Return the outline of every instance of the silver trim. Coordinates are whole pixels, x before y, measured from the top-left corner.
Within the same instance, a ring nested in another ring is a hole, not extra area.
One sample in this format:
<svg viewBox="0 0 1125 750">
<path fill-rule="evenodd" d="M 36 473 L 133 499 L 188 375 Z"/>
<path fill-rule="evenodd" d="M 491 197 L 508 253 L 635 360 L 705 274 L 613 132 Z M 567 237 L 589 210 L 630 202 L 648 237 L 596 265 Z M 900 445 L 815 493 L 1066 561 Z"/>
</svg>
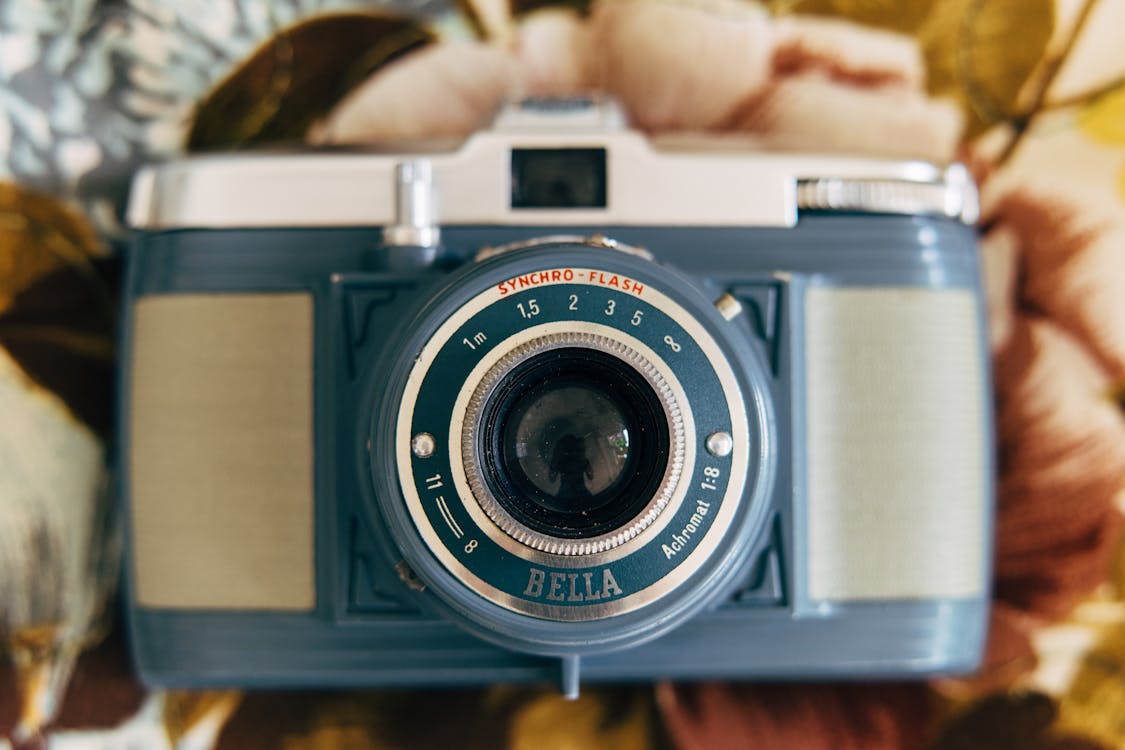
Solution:
<svg viewBox="0 0 1125 750">
<path fill-rule="evenodd" d="M 492 124 L 492 130 L 517 133 L 529 131 L 566 132 L 600 132 L 625 130 L 627 121 L 623 109 L 613 98 L 601 96 L 528 98 L 510 103 L 499 111 Z"/>
<path fill-rule="evenodd" d="M 423 432 L 414 436 L 411 442 L 411 447 L 414 455 L 420 458 L 428 458 L 432 456 L 436 448 L 436 443 L 434 437 L 429 433 Z"/>
<path fill-rule="evenodd" d="M 967 224 L 975 223 L 979 215 L 978 196 L 974 185 L 963 165 L 953 165 L 944 172 L 941 179 L 930 181 L 911 181 L 899 179 L 822 177 L 800 180 L 797 189 L 798 210 L 845 212 L 937 215 L 957 219 Z"/>
<path fill-rule="evenodd" d="M 440 229 L 437 223 L 437 212 L 431 162 L 427 159 L 414 159 L 397 163 L 394 172 L 394 193 L 395 203 L 394 222 L 383 229 L 383 241 L 386 246 L 435 248 L 440 242 Z"/>
<path fill-rule="evenodd" d="M 734 446 L 732 437 L 728 432 L 720 431 L 711 434 L 707 439 L 705 444 L 708 451 L 711 455 L 718 457 L 728 457 L 732 451 Z"/>
<path fill-rule="evenodd" d="M 524 545 L 551 554 L 569 556 L 596 554 L 614 549 L 636 537 L 653 523 L 670 502 L 683 472 L 685 452 L 685 432 L 683 415 L 671 387 L 656 365 L 634 349 L 611 337 L 581 332 L 547 334 L 523 344 L 510 351 L 486 372 L 474 391 L 469 403 L 462 430 L 461 458 L 472 494 L 488 516 L 503 532 Z M 478 434 L 481 411 L 497 387 L 516 366 L 534 356 L 564 346 L 594 349 L 617 357 L 632 367 L 646 379 L 663 404 L 669 431 L 669 462 L 663 478 L 652 499 L 638 516 L 621 528 L 595 537 L 580 539 L 565 539 L 541 533 L 522 524 L 509 513 L 489 489 L 480 471 L 481 463 Z"/>
<path fill-rule="evenodd" d="M 947 215 L 967 221 L 975 217 L 976 193 L 964 168 L 943 169 L 921 162 L 809 154 L 763 153 L 733 139 L 709 138 L 690 145 L 646 138 L 635 131 L 532 130 L 524 131 L 486 131 L 473 136 L 452 152 L 398 154 L 321 152 L 263 155 L 248 154 L 199 156 L 143 169 L 134 180 L 126 220 L 135 229 L 376 226 L 397 224 L 394 171 L 403 160 L 424 159 L 432 165 L 434 184 L 441 186 L 442 223 L 447 226 L 795 226 L 800 208 L 846 205 L 851 209 Z M 608 177 L 606 209 L 511 209 L 510 204 L 510 152 L 512 148 L 566 148 L 605 148 Z M 868 183 L 880 183 L 910 196 L 887 201 L 877 198 Z"/>
<path fill-rule="evenodd" d="M 497 246 L 487 246 L 480 249 L 474 257 L 474 261 L 483 261 L 497 256 L 516 251 L 534 248 L 566 244 L 571 245 L 580 245 L 598 248 L 614 250 L 646 260 L 653 260 L 654 256 L 645 248 L 626 244 L 601 234 L 589 235 L 591 236 L 573 235 L 551 235 L 513 242 Z"/>
</svg>

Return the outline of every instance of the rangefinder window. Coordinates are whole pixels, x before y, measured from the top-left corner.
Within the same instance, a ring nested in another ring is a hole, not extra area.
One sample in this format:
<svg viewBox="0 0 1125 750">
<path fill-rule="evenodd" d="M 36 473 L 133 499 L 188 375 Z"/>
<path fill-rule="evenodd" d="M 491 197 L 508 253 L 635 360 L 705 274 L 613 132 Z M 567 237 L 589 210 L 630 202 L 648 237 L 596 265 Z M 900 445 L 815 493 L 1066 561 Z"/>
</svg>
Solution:
<svg viewBox="0 0 1125 750">
<path fill-rule="evenodd" d="M 606 208 L 606 151 L 602 148 L 562 148 L 558 149 L 512 149 L 511 154 L 511 208 L 516 209 L 539 209 Z"/>
</svg>

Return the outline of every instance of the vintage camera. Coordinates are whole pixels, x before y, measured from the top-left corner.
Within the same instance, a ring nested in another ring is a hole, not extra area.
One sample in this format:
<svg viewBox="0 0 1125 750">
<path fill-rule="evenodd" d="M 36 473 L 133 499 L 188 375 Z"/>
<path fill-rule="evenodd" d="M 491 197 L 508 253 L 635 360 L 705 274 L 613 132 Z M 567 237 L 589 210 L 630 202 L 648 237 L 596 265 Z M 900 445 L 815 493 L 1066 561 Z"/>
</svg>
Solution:
<svg viewBox="0 0 1125 750">
<path fill-rule="evenodd" d="M 974 232 L 976 193 L 963 169 L 873 159 L 758 153 L 727 140 L 650 140 L 621 126 L 611 107 L 600 103 L 548 102 L 512 106 L 488 130 L 450 148 L 397 146 L 389 151 L 204 156 L 157 166 L 137 176 L 128 217 L 137 234 L 128 261 L 121 474 L 129 523 L 127 585 L 133 652 L 143 679 L 161 685 L 428 685 L 553 679 L 574 695 L 579 679 L 861 677 L 969 671 L 981 657 L 987 615 L 992 499 L 990 396 L 984 309 Z"/>
</svg>

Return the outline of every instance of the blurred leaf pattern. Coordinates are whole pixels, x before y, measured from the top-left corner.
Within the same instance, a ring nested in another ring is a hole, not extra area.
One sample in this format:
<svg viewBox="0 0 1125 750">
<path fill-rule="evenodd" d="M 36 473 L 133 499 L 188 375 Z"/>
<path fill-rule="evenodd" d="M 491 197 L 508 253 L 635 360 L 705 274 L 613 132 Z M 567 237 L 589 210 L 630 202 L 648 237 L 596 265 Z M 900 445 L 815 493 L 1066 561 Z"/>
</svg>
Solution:
<svg viewBox="0 0 1125 750">
<path fill-rule="evenodd" d="M 1042 118 L 1061 110 L 1073 115 L 1064 123 L 1116 164 L 1116 183 L 1100 187 L 1125 205 L 1125 70 L 1109 71 L 1108 82 L 1053 100 L 1051 89 L 1103 0 L 1076 0 L 1064 14 L 1059 0 L 738 0 L 741 16 L 719 0 L 647 0 L 649 4 L 710 9 L 732 27 L 746 19 L 746 37 L 731 35 L 736 46 L 767 38 L 756 14 L 838 22 L 854 60 L 809 53 L 803 36 L 769 64 L 809 74 L 799 82 L 820 107 L 839 82 L 852 109 L 890 91 L 894 108 L 907 76 L 879 76 L 862 52 L 876 40 L 858 29 L 887 30 L 917 47 L 929 96 L 953 101 L 965 120 L 962 150 L 983 183 L 986 204 L 985 261 L 996 301 L 991 299 L 1000 395 L 1022 394 L 1010 408 L 1004 460 L 1025 462 L 1003 486 L 998 596 L 987 668 L 977 679 L 888 688 L 833 686 L 628 686 L 585 689 L 579 701 L 564 701 L 548 687 L 321 693 L 166 693 L 140 700 L 144 690 L 127 676 L 115 675 L 125 708 L 108 711 L 96 700 L 106 668 L 105 646 L 77 663 L 74 685 L 55 722 L 82 746 L 108 746 L 390 750 L 452 747 L 527 750 L 666 747 L 873 748 L 1099 750 L 1125 746 L 1125 553 L 1110 496 L 1125 478 L 1112 475 L 1119 449 L 1113 438 L 1125 425 L 1125 376 L 1113 354 L 1125 325 L 1106 298 L 1125 283 L 1118 267 L 1105 260 L 1122 249 L 1112 218 L 1083 219 L 1081 201 L 1067 204 L 992 179 L 1020 158 Z M 431 0 L 407 0 L 421 15 L 333 0 L 203 0 L 174 7 L 159 0 L 0 0 L 0 174 L 11 174 L 24 185 L 0 183 L 0 345 L 39 388 L 47 389 L 98 434 L 109 435 L 116 270 L 105 245 L 83 217 L 29 183 L 59 195 L 120 196 L 129 165 L 147 155 L 302 143 L 314 125 L 371 79 L 457 37 L 457 26 L 469 28 L 493 57 L 523 53 L 520 34 L 550 14 L 580 52 L 598 63 L 612 40 L 584 37 L 583 24 L 613 0 L 464 0 L 435 22 Z M 26 668 L 27 654 L 55 655 L 60 631 L 50 623 L 4 635 L 25 655 L 18 677 L 26 691 L 43 693 L 51 671 Z M 0 667 L 0 738 L 19 720 L 9 702 L 17 678 Z M 743 103 L 751 113 L 780 90 L 774 81 Z M 87 201 L 89 215 L 108 236 L 115 218 Z M 653 46 L 674 47 L 684 29 L 664 26 Z M 1051 487 L 1046 499 L 1032 487 L 1035 476 Z M 110 639 L 118 669 L 126 657 Z M 1120 548 L 1111 569 L 1108 550 Z"/>
<path fill-rule="evenodd" d="M 324 115 L 353 88 L 385 64 L 432 41 L 433 36 L 416 21 L 400 16 L 352 13 L 316 17 L 280 31 L 223 80 L 198 106 L 186 144 L 189 150 L 247 147 L 272 143 L 300 143 L 311 124 Z"/>
<path fill-rule="evenodd" d="M 109 435 L 115 311 L 111 282 L 102 272 L 98 257 L 104 249 L 86 220 L 54 198 L 0 181 L 0 512 L 0 653 L 10 654 L 17 689 L 12 694 L 21 699 L 15 734 L 33 740 L 58 710 L 79 653 L 102 639 L 109 627 L 108 600 L 115 589 L 118 570 L 115 499 L 108 489 L 102 437 Z"/>
<path fill-rule="evenodd" d="M 938 0 L 775 0 L 770 7 L 776 14 L 793 12 L 842 18 L 861 24 L 911 34 L 916 33 L 929 18 L 936 13 L 943 13 L 941 7 L 946 4 Z"/>
<path fill-rule="evenodd" d="M 1085 107 L 1079 115 L 1078 122 L 1083 132 L 1093 140 L 1112 146 L 1125 146 L 1125 83 L 1119 83 L 1116 87 L 1097 97 Z M 1118 168 L 1115 187 L 1119 200 L 1125 204 L 1125 159 Z"/>
<path fill-rule="evenodd" d="M 919 42 L 926 62 L 927 88 L 932 95 L 954 98 L 967 114 L 967 137 L 978 135 L 990 126 L 1019 115 L 1020 95 L 1032 74 L 1041 63 L 1054 28 L 1055 0 L 814 0 L 794 0 L 775 7 L 787 12 L 827 15 L 915 36 Z"/>
<path fill-rule="evenodd" d="M 1084 133 L 1092 138 L 1110 145 L 1125 145 L 1125 83 L 1116 88 L 1104 94 L 1088 105 L 1079 117 L 1079 123 Z"/>
<path fill-rule="evenodd" d="M 103 253 L 102 244 L 87 221 L 52 197 L 0 181 L 0 314 L 10 308 L 18 294 L 46 275 L 63 267 L 87 269 L 93 258 Z"/>
<path fill-rule="evenodd" d="M 938 4 L 919 32 L 928 70 L 928 87 L 932 94 L 954 97 L 965 110 L 968 117 L 967 137 L 976 136 L 988 127 L 1018 115 L 1021 92 L 1042 59 L 1054 28 L 1054 0 L 950 0 Z"/>
</svg>

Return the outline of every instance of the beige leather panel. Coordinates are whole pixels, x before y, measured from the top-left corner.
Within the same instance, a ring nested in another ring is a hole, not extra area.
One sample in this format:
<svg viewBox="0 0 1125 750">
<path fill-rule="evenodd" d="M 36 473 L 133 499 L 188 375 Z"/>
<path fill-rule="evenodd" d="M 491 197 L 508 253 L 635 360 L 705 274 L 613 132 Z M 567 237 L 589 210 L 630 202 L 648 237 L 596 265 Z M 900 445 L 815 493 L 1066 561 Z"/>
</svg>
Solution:
<svg viewBox="0 0 1125 750">
<path fill-rule="evenodd" d="M 967 291 L 906 288 L 813 288 L 806 294 L 809 493 L 808 522 L 808 592 L 814 600 L 856 600 L 978 596 L 984 587 L 987 488 L 981 358 L 975 297 Z"/>
<path fill-rule="evenodd" d="M 145 606 L 177 608 L 310 610 L 314 605 L 312 358 L 313 304 L 307 294 L 187 294 L 145 297 L 136 302 L 132 369 L 130 473 L 136 596 Z"/>
</svg>

